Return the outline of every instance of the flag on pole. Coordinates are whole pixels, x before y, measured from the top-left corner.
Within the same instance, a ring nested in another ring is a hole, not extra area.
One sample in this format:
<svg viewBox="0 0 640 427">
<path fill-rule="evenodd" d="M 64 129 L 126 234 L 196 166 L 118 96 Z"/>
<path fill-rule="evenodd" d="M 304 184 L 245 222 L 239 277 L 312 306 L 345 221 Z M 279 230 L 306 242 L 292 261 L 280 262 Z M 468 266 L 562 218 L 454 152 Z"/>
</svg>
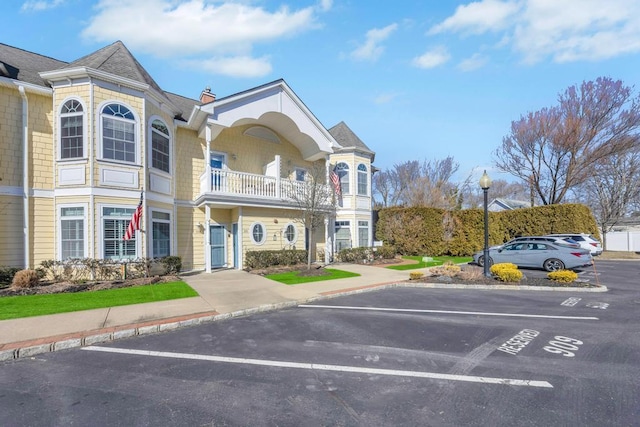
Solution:
<svg viewBox="0 0 640 427">
<path fill-rule="evenodd" d="M 143 193 L 141 191 L 140 201 L 133 214 L 124 236 L 122 240 L 129 240 L 133 237 L 136 230 L 140 230 L 140 221 L 142 214 Z"/>
<path fill-rule="evenodd" d="M 331 170 L 330 175 L 330 179 L 335 191 L 336 195 L 336 196 L 340 197 L 341 195 L 341 186 L 340 179 L 336 171 L 336 169 L 337 165 Z"/>
</svg>

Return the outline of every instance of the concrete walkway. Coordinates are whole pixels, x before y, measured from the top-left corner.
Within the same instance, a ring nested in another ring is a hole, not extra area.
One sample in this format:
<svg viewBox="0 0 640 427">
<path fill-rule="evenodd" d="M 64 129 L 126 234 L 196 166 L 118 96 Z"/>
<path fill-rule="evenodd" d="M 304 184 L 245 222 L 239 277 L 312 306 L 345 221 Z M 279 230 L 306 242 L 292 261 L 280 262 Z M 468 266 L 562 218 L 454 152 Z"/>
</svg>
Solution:
<svg viewBox="0 0 640 427">
<path fill-rule="evenodd" d="M 332 267 L 361 274 L 357 277 L 292 285 L 286 285 L 244 271 L 232 270 L 187 275 L 181 276 L 200 296 L 190 298 L 66 313 L 0 321 L 0 362 L 36 354 L 115 340 L 133 336 L 159 332 L 242 315 L 292 306 L 334 296 L 393 286 L 409 286 L 459 288 L 464 285 L 415 283 L 409 282 L 409 271 L 399 271 L 380 267 L 351 264 L 340 264 Z M 522 289 L 524 286 L 491 286 L 492 289 Z M 543 290 L 566 290 L 571 288 L 547 288 Z M 428 269 L 412 270 L 426 273 Z M 475 285 L 474 290 L 483 288 Z"/>
</svg>

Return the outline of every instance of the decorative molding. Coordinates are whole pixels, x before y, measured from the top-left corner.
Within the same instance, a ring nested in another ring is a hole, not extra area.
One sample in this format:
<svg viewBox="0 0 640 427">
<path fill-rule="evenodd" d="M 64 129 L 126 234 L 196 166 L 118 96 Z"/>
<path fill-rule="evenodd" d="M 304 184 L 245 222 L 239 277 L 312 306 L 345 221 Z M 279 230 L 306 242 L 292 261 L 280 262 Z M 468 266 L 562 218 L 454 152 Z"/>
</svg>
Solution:
<svg viewBox="0 0 640 427">
<path fill-rule="evenodd" d="M 85 168 L 84 164 L 79 166 L 71 167 L 59 167 L 58 170 L 59 181 L 59 185 L 63 186 L 66 185 L 84 185 L 86 182 L 85 172 Z"/>
<path fill-rule="evenodd" d="M 139 186 L 138 171 L 130 171 L 118 169 L 112 169 L 104 167 L 100 167 L 99 171 L 100 175 L 100 184 L 131 188 L 138 188 Z"/>
</svg>

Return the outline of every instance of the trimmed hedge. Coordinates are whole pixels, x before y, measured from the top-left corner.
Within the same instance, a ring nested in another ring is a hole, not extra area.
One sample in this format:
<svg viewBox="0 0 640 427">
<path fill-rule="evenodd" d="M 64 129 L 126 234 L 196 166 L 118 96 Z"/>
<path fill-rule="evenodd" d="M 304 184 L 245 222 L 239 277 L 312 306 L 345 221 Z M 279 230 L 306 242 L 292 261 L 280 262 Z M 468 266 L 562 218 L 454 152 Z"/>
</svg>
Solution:
<svg viewBox="0 0 640 427">
<path fill-rule="evenodd" d="M 376 260 L 387 259 L 393 259 L 396 255 L 396 251 L 394 247 L 388 246 L 383 246 L 379 247 L 361 247 L 342 249 L 337 255 L 337 261 L 364 264 L 370 263 Z"/>
<path fill-rule="evenodd" d="M 12 282 L 13 278 L 18 271 L 22 270 L 21 268 L 15 267 L 8 267 L 0 266 L 0 287 L 10 285 Z"/>
<path fill-rule="evenodd" d="M 402 255 L 421 255 L 427 253 L 433 255 L 468 256 L 484 247 L 484 211 L 480 209 L 449 211 L 443 209 L 423 207 L 393 207 L 381 209 L 378 213 L 378 221 L 376 225 L 376 239 L 384 241 L 386 245 L 394 246 Z M 508 211 L 489 213 L 489 245 L 501 244 L 515 237 L 523 235 L 542 235 L 558 233 L 570 233 L 579 232 L 588 233 L 598 237 L 599 233 L 596 221 L 588 207 L 581 204 L 561 204 L 519 209 Z"/>
<path fill-rule="evenodd" d="M 307 263 L 307 250 L 292 250 L 284 249 L 282 250 L 249 251 L 245 252 L 245 263 L 246 269 L 261 269 L 273 266 L 288 266 Z"/>
<path fill-rule="evenodd" d="M 551 281 L 562 283 L 571 283 L 578 279 L 578 275 L 576 272 L 569 270 L 560 270 L 558 271 L 550 272 L 546 275 Z"/>
</svg>

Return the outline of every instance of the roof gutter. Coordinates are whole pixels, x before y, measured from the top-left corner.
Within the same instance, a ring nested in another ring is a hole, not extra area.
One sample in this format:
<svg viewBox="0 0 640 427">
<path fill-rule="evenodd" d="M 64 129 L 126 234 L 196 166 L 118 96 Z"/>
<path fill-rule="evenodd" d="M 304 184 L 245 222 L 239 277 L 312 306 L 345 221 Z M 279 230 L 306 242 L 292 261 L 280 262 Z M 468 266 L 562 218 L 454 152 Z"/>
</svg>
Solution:
<svg viewBox="0 0 640 427">
<path fill-rule="evenodd" d="M 24 250 L 24 268 L 28 269 L 30 265 L 30 253 L 29 238 L 30 234 L 29 219 L 29 205 L 30 201 L 29 194 L 29 152 L 28 99 L 23 85 L 17 86 L 22 99 L 22 144 L 23 166 L 23 228 Z"/>
</svg>

